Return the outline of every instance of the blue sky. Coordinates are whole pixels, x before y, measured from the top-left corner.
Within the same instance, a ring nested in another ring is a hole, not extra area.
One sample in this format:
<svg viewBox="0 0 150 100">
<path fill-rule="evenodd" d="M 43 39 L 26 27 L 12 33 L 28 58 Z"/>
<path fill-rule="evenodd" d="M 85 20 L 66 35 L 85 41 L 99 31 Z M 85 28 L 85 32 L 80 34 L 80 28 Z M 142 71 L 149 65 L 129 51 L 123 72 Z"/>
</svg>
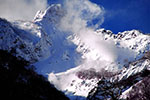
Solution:
<svg viewBox="0 0 150 100">
<path fill-rule="evenodd" d="M 103 24 L 100 26 L 102 27 L 109 30 L 113 31 L 115 33 L 121 32 L 126 30 L 137 29 L 145 33 L 150 33 L 150 0 L 90 0 L 90 1 L 102 6 L 103 6 L 106 12 L 104 16 L 105 19 Z M 58 3 L 62 1 L 63 0 L 49 0 L 49 3 Z"/>
<path fill-rule="evenodd" d="M 150 0 L 90 0 L 93 2 L 102 5 L 106 11 L 105 18 L 105 20 L 103 24 L 102 25 L 104 28 L 112 30 L 115 34 L 116 33 L 120 31 L 135 29 L 141 30 L 141 31 L 146 33 L 150 33 Z"/>
</svg>

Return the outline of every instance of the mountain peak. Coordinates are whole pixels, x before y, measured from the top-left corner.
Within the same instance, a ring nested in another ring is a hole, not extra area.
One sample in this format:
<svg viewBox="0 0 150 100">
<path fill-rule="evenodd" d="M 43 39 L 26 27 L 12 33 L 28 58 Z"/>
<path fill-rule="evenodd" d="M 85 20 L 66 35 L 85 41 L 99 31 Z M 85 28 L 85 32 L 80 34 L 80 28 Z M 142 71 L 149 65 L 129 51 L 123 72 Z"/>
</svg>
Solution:
<svg viewBox="0 0 150 100">
<path fill-rule="evenodd" d="M 43 20 L 47 20 L 54 23 L 57 23 L 62 16 L 64 15 L 64 10 L 63 12 L 61 4 L 53 4 L 49 6 L 45 11 L 41 11 L 41 10 L 37 12 L 35 16 L 33 21 L 35 22 L 39 22 Z"/>
</svg>

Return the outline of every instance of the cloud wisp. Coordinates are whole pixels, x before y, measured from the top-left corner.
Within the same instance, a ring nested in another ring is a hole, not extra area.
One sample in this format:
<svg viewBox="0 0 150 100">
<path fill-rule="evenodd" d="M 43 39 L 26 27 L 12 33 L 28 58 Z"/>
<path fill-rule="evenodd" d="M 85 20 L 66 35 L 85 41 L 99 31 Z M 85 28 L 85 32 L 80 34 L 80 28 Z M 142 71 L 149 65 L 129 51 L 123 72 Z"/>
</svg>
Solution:
<svg viewBox="0 0 150 100">
<path fill-rule="evenodd" d="M 132 55 L 135 54 L 128 49 L 125 49 L 117 48 L 113 40 L 106 41 L 102 38 L 104 37 L 97 34 L 95 34 L 95 29 L 100 26 L 101 26 L 104 21 L 104 15 L 105 11 L 104 8 L 99 5 L 96 4 L 91 2 L 88 0 L 65 0 L 65 2 L 63 4 L 66 11 L 66 15 L 62 18 L 60 25 L 61 29 L 62 29 L 65 31 L 69 31 L 78 36 L 83 44 L 84 44 L 88 47 L 89 47 L 92 52 L 90 55 L 85 58 L 88 59 L 83 62 L 83 65 L 90 61 L 91 63 L 89 67 L 96 66 L 97 66 L 101 65 L 99 63 L 96 65 L 96 62 L 97 64 L 95 57 L 97 57 L 92 55 L 99 55 L 100 59 L 104 60 L 102 61 L 114 62 L 119 59 L 122 55 L 122 54 L 134 56 Z M 89 27 L 89 25 L 87 24 L 94 22 L 92 21 L 96 19 L 97 19 L 97 23 L 94 25 Z M 129 57 L 122 57 L 124 59 Z"/>
<path fill-rule="evenodd" d="M 61 25 L 62 29 L 65 30 L 70 31 L 74 33 L 79 33 L 79 31 L 81 31 L 85 29 L 87 29 L 88 23 L 89 23 L 94 19 L 99 18 L 99 20 L 97 20 L 98 23 L 94 25 L 98 26 L 96 25 L 101 25 L 103 23 L 104 19 L 103 15 L 104 13 L 104 9 L 96 4 L 93 3 L 88 0 L 65 0 L 63 4 L 64 6 L 65 11 L 66 9 L 66 13 L 65 17 L 62 18 Z"/>
<path fill-rule="evenodd" d="M 12 21 L 13 20 L 32 20 L 34 17 L 37 11 L 41 9 L 42 11 L 42 9 L 46 9 L 47 5 L 47 0 L 0 0 L 0 17 L 5 18 Z"/>
<path fill-rule="evenodd" d="M 66 8 L 66 14 L 62 19 L 61 24 L 61 28 L 66 31 L 70 31 L 78 36 L 83 43 L 88 46 L 92 49 L 96 50 L 96 52 L 100 54 L 100 55 L 104 57 L 105 56 L 104 60 L 112 60 L 116 59 L 116 48 L 114 48 L 114 46 L 111 42 L 107 42 L 103 40 L 99 35 L 98 37 L 95 33 L 95 29 L 102 24 L 104 20 L 104 16 L 103 16 L 105 12 L 104 8 L 98 5 L 93 3 L 88 0 L 65 0 L 64 5 L 65 10 Z M 88 23 L 92 22 L 95 19 L 99 19 L 95 25 L 90 27 L 88 27 Z"/>
</svg>

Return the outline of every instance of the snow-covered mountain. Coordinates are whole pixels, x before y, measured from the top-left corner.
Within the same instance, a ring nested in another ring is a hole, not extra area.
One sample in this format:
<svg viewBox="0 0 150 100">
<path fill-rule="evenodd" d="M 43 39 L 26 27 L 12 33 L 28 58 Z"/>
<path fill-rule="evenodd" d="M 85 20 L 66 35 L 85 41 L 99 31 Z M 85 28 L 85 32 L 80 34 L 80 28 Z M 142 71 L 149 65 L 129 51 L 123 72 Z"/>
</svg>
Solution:
<svg viewBox="0 0 150 100">
<path fill-rule="evenodd" d="M 0 43 L 0 49 L 7 50 L 10 52 L 15 53 L 17 57 L 18 56 L 22 57 L 28 61 L 33 62 L 39 61 L 40 59 L 47 58 L 50 54 L 48 50 L 49 50 L 49 46 L 51 45 L 50 40 L 47 34 L 38 26 L 32 22 L 27 22 L 19 21 L 12 23 L 9 22 L 3 19 L 0 19 L 0 38 L 1 36 Z"/>
<path fill-rule="evenodd" d="M 113 41 L 114 45 L 117 48 L 118 52 L 118 58 L 114 61 L 107 61 L 102 58 L 101 57 L 98 53 L 85 46 L 81 43 L 78 42 L 78 46 L 77 50 L 81 52 L 84 59 L 88 59 L 88 57 L 92 57 L 95 58 L 90 60 L 92 61 L 85 62 L 82 64 L 65 72 L 53 74 L 54 73 L 49 74 L 49 80 L 55 84 L 57 88 L 58 88 L 64 91 L 71 92 L 75 95 L 84 96 L 86 97 L 91 90 L 92 88 L 96 86 L 98 81 L 100 80 L 101 74 L 105 74 L 104 72 L 105 70 L 109 72 L 118 73 L 120 73 L 111 78 L 114 80 L 121 80 L 126 79 L 131 76 L 141 72 L 146 69 L 148 69 L 149 71 L 150 64 L 149 60 L 140 61 L 138 61 L 144 57 L 144 54 L 150 50 L 150 37 L 147 35 L 145 35 L 138 31 L 137 30 L 127 31 L 117 34 L 116 35 L 109 31 L 102 29 L 101 29 L 92 34 L 98 34 L 98 36 L 102 36 L 104 40 L 109 41 L 109 40 Z M 79 40 L 73 40 L 76 42 Z"/>
<path fill-rule="evenodd" d="M 60 23 L 62 19 L 66 13 L 63 8 L 60 4 L 59 4 L 49 6 L 45 11 L 38 11 L 33 21 L 29 22 L 21 21 L 9 22 L 4 19 L 0 19 L 0 49 L 7 50 L 13 53 L 18 57 L 22 57 L 30 62 L 35 65 L 39 74 L 48 75 L 49 81 L 55 85 L 58 89 L 63 91 L 66 93 L 71 94 L 76 96 L 80 96 L 87 97 L 89 93 L 97 84 L 106 73 L 108 74 L 109 80 L 115 81 L 119 81 L 126 80 L 130 77 L 137 75 L 143 71 L 150 70 L 150 35 L 141 32 L 137 30 L 135 30 L 120 32 L 118 34 L 114 34 L 109 30 L 102 29 L 96 30 L 92 30 L 90 29 L 83 32 L 87 35 L 84 39 L 82 35 L 83 34 L 67 32 L 60 28 Z M 138 82 L 143 79 L 137 76 Z M 128 88 L 125 89 L 128 90 Z"/>
</svg>

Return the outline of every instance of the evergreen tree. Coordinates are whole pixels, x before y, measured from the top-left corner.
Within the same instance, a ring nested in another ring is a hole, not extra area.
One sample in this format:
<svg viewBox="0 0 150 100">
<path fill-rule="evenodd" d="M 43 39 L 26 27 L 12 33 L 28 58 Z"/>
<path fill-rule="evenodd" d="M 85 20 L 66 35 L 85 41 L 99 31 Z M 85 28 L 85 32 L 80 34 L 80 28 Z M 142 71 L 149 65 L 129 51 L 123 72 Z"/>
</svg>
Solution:
<svg viewBox="0 0 150 100">
<path fill-rule="evenodd" d="M 59 91 L 45 79 L 42 75 L 38 75 L 34 70 L 34 66 L 30 66 L 28 62 L 21 58 L 17 57 L 14 56 L 6 51 L 0 50 L 0 88 L 0 94 L 1 100 L 11 100 L 9 99 L 16 100 L 69 100 L 63 93 Z"/>
</svg>

